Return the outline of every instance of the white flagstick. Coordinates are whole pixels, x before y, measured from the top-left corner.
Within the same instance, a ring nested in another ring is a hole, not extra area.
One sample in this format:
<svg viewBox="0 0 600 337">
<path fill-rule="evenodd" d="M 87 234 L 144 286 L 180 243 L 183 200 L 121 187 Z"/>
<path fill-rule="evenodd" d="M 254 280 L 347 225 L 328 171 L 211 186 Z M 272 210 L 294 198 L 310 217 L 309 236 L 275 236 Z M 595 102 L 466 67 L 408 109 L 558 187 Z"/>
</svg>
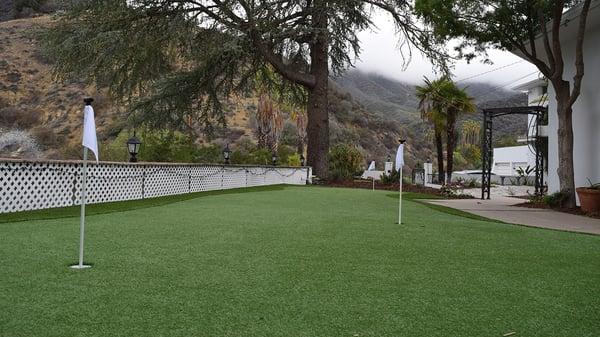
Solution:
<svg viewBox="0 0 600 337">
<path fill-rule="evenodd" d="M 374 171 L 375 169 L 375 161 L 371 161 L 367 169 L 367 171 Z M 372 176 L 372 189 L 374 192 L 375 188 L 375 178 L 376 177 Z"/>
<path fill-rule="evenodd" d="M 400 166 L 400 172 L 399 191 L 399 214 L 398 212 L 399 217 L 398 224 L 401 224 L 402 214 L 402 179 L 402 166 Z"/>
<path fill-rule="evenodd" d="M 398 224 L 402 224 L 401 220 L 402 218 L 402 199 L 403 171 L 402 171 L 404 163 L 404 146 L 405 140 L 401 139 L 396 155 L 396 159 L 395 166 L 396 170 L 399 171 L 399 196 L 398 219 Z"/>
<path fill-rule="evenodd" d="M 86 107 L 84 111 L 83 151 L 82 178 L 80 226 L 79 257 L 79 261 L 77 265 L 69 266 L 74 269 L 84 269 L 89 268 L 92 266 L 83 264 L 84 252 L 85 217 L 86 196 L 87 184 L 86 180 L 87 174 L 88 146 L 91 146 L 98 162 L 97 140 L 96 139 L 94 118 L 91 103 L 94 99 L 88 98 L 84 100 Z"/>
<path fill-rule="evenodd" d="M 83 154 L 82 182 L 81 203 L 80 228 L 79 256 L 79 261 L 78 265 L 71 266 L 71 268 L 78 269 L 82 269 L 91 267 L 91 266 L 83 264 L 84 250 L 84 243 L 85 221 L 86 192 L 87 159 L 88 155 L 88 151 L 87 147 L 84 147 Z"/>
</svg>

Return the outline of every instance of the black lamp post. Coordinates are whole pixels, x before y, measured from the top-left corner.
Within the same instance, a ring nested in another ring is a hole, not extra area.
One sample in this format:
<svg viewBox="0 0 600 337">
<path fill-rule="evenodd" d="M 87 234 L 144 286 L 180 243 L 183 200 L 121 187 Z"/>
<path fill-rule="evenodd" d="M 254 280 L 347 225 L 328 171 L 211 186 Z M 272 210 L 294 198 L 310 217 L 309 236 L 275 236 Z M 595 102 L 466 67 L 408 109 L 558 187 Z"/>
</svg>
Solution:
<svg viewBox="0 0 600 337">
<path fill-rule="evenodd" d="M 305 158 L 301 153 L 300 158 L 300 162 L 301 166 L 305 166 Z"/>
<path fill-rule="evenodd" d="M 230 159 L 231 151 L 229 148 L 229 144 L 227 144 L 225 148 L 223 150 L 223 156 L 225 164 L 229 164 L 230 163 Z"/>
<path fill-rule="evenodd" d="M 129 138 L 127 142 L 127 146 L 130 157 L 129 161 L 132 162 L 137 162 L 137 156 L 139 152 L 140 146 L 142 144 L 140 140 L 136 137 L 136 135 L 135 130 L 133 136 L 134 137 Z"/>
<path fill-rule="evenodd" d="M 274 151 L 272 154 L 272 165 L 275 166 L 276 166 L 277 162 L 277 153 Z"/>
</svg>

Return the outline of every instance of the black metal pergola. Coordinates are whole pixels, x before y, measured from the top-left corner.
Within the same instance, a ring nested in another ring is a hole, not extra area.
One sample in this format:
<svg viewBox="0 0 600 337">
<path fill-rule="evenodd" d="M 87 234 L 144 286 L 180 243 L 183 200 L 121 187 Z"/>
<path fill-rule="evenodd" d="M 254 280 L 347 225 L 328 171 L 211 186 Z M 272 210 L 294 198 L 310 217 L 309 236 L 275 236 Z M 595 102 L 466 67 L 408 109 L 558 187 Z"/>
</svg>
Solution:
<svg viewBox="0 0 600 337">
<path fill-rule="evenodd" d="M 484 109 L 482 152 L 482 194 L 481 199 L 490 199 L 492 161 L 493 157 L 492 132 L 493 128 L 493 122 L 494 118 L 507 115 L 535 115 L 535 194 L 540 196 L 543 192 L 543 180 L 544 160 L 543 153 L 541 149 L 542 145 L 542 141 L 539 135 L 539 127 L 542 123 L 543 119 L 547 112 L 547 108 L 540 106 L 527 106 L 525 107 L 516 107 L 496 108 Z M 529 129 L 526 131 L 529 133 Z"/>
</svg>

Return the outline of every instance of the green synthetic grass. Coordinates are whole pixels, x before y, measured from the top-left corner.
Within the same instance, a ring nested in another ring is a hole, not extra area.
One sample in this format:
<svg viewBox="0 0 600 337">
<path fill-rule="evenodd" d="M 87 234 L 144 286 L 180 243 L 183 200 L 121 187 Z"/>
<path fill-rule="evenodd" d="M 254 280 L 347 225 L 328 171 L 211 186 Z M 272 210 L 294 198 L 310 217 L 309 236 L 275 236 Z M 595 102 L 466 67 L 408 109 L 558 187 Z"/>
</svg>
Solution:
<svg viewBox="0 0 600 337">
<path fill-rule="evenodd" d="M 274 185 L 270 186 L 264 186 L 247 189 L 242 188 L 191 193 L 154 198 L 116 202 L 112 202 L 86 205 L 86 215 L 92 215 L 112 213 L 165 205 L 173 203 L 203 197 L 235 193 L 235 194 L 250 191 L 254 192 L 279 190 L 283 189 L 283 185 Z M 49 209 L 44 209 L 11 213 L 6 213 L 0 214 L 0 223 L 35 220 L 54 219 L 80 216 L 81 207 L 78 205 L 65 207 Z"/>
<path fill-rule="evenodd" d="M 600 335 L 600 237 L 546 230 L 472 219 L 439 211 L 409 199 L 404 202 L 403 225 L 396 225 L 397 199 L 388 197 L 389 192 L 311 187 L 282 187 L 234 193 L 214 193 L 195 199 L 145 202 L 129 212 L 126 207 L 97 205 L 96 215 L 87 217 L 86 260 L 94 268 L 77 272 L 66 267 L 77 260 L 78 217 L 0 223 L 0 336 L 441 336 L 501 336 L 515 331 L 514 336 L 588 337 Z M 69 216 L 57 210 L 56 216 Z"/>
</svg>

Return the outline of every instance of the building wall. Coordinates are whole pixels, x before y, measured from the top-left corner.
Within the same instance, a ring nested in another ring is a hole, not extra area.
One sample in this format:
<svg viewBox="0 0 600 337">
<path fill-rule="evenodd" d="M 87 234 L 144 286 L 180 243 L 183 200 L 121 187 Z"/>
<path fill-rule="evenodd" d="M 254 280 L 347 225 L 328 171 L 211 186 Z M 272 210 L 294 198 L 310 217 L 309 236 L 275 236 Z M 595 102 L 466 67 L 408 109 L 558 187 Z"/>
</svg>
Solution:
<svg viewBox="0 0 600 337">
<path fill-rule="evenodd" d="M 600 77 L 600 23 L 596 20 L 588 22 L 584 48 L 585 75 L 583 79 L 581 95 L 573 107 L 574 155 L 575 187 L 588 185 L 588 178 L 593 182 L 600 182 L 600 88 L 597 82 Z M 558 123 L 554 90 L 549 85 L 548 94 L 549 118 L 548 133 L 549 137 L 548 170 L 548 184 L 549 194 L 560 190 L 557 170 L 559 165 L 558 156 Z M 575 48 L 575 38 L 565 38 L 562 45 L 565 62 L 565 79 L 571 80 L 575 72 L 574 60 Z"/>
<path fill-rule="evenodd" d="M 537 86 L 529 89 L 528 92 L 528 106 L 547 106 L 547 99 L 545 99 L 544 86 Z M 529 138 L 535 137 L 536 133 L 535 128 L 535 123 L 536 115 L 528 115 L 528 134 Z"/>
<path fill-rule="evenodd" d="M 535 155 L 527 144 L 523 146 L 519 146 L 498 148 L 494 148 L 493 156 L 492 173 L 501 176 L 517 176 L 516 170 L 520 167 L 524 169 L 528 166 L 535 167 Z"/>
</svg>

